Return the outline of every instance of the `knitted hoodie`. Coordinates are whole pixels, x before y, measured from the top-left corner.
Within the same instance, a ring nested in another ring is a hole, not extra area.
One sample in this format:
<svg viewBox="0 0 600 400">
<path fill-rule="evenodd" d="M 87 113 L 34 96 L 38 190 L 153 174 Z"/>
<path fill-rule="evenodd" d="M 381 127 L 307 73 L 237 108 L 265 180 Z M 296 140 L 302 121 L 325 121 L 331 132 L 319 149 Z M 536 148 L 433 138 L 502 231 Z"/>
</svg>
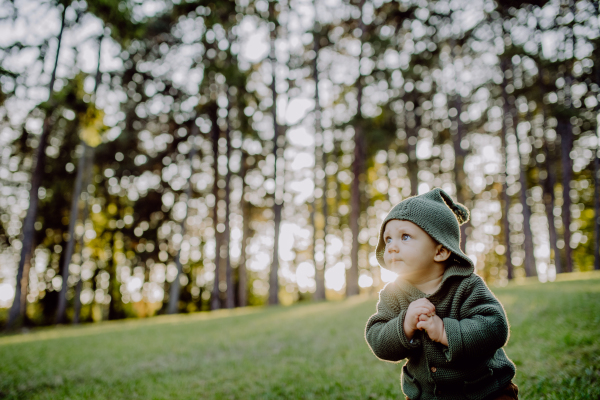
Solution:
<svg viewBox="0 0 600 400">
<path fill-rule="evenodd" d="M 431 294 L 425 294 L 401 277 L 386 285 L 380 293 L 377 311 L 367 322 L 365 334 L 366 340 L 374 354 L 382 360 L 396 362 L 407 358 L 408 362 L 402 368 L 402 390 L 412 400 L 427 400 L 434 399 L 455 400 L 462 399 L 483 400 L 504 388 L 514 376 L 516 369 L 502 348 L 507 341 L 509 333 L 508 323 L 503 307 L 480 277 L 475 274 L 473 266 L 469 259 L 452 243 L 442 243 L 446 241 L 454 242 L 456 232 L 450 232 L 453 238 L 442 241 L 430 234 L 435 230 L 423 228 L 436 240 L 452 250 L 455 256 L 445 270 L 439 289 Z M 410 303 L 425 296 L 436 308 L 436 314 L 443 320 L 448 342 L 448 347 L 429 338 L 425 332 L 417 331 L 409 342 L 403 328 L 406 311 Z M 426 201 L 436 197 L 446 202 L 451 198 L 438 188 L 429 192 Z M 389 214 L 398 215 L 398 207 L 412 199 L 413 206 L 420 196 L 402 201 Z M 412 218 L 397 218 L 409 220 L 422 227 L 423 223 L 418 223 Z M 386 218 L 382 226 L 382 233 L 387 221 L 394 218 Z M 406 204 L 401 207 L 407 213 Z"/>
</svg>

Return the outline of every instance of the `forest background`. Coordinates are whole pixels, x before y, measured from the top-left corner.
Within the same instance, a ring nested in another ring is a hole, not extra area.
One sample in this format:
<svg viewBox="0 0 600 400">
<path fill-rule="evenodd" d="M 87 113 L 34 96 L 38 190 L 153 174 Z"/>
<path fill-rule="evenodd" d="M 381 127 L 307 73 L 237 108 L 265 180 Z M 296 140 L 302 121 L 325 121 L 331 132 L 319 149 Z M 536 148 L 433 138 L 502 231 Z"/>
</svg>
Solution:
<svg viewBox="0 0 600 400">
<path fill-rule="evenodd" d="M 600 5 L 593 1 L 556 0 L 527 2 L 475 0 L 386 2 L 382 0 L 194 1 L 59 1 L 4 0 L 0 5 L 0 318 L 7 328 L 116 319 L 310 300 L 335 299 L 375 291 L 396 276 L 378 266 L 374 253 L 380 221 L 396 202 L 438 186 L 471 209 L 471 221 L 461 227 L 461 246 L 489 285 L 506 285 L 509 280 L 535 276 L 541 281 L 555 280 L 556 274 L 600 269 L 598 168 L 600 80 Z"/>
</svg>

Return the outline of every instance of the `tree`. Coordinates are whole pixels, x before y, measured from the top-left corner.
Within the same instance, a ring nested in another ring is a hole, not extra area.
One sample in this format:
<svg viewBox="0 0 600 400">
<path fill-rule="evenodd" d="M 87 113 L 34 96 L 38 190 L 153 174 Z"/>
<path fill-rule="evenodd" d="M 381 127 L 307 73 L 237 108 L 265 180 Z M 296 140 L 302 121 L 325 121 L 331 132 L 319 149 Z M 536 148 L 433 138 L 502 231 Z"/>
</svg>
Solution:
<svg viewBox="0 0 600 400">
<path fill-rule="evenodd" d="M 537 276 L 536 264 L 534 254 L 533 237 L 530 224 L 531 218 L 531 210 L 529 205 L 527 202 L 527 194 L 528 184 L 526 176 L 526 168 L 522 159 L 519 136 L 519 120 L 518 116 L 519 110 L 518 105 L 513 113 L 513 126 L 515 131 L 515 135 L 517 147 L 517 152 L 519 164 L 519 180 L 521 185 L 520 196 L 519 195 L 523 214 L 524 247 L 525 253 L 525 270 L 526 276 Z M 527 103 L 523 103 L 523 105 L 528 107 Z"/>
<path fill-rule="evenodd" d="M 186 231 L 186 225 L 189 209 L 189 204 L 192 197 L 192 184 L 191 180 L 193 173 L 193 160 L 196 154 L 195 140 L 198 134 L 198 127 L 193 117 L 191 127 L 190 142 L 192 147 L 188 154 L 190 172 L 188 178 L 186 192 L 185 191 L 186 199 L 185 197 L 186 203 L 185 214 L 181 221 L 180 226 L 182 237 Z M 180 278 L 182 271 L 181 253 L 182 249 L 180 247 L 176 256 L 175 261 L 177 269 L 177 275 L 171 284 L 169 296 L 169 301 L 167 309 L 167 314 L 173 314 L 177 312 L 180 295 Z"/>
<path fill-rule="evenodd" d="M 598 140 L 593 159 L 594 167 L 593 166 L 594 200 L 594 233 L 595 243 L 600 243 L 600 166 L 600 140 Z M 594 246 L 594 270 L 600 270 L 600 246 Z M 596 133 L 600 132 L 600 102 L 596 107 Z M 596 82 L 600 84 L 600 66 L 596 63 L 595 68 Z M 600 15 L 600 4 L 597 4 L 597 8 L 595 9 L 597 19 Z"/>
<path fill-rule="evenodd" d="M 231 167 L 228 163 L 225 181 L 225 228 L 224 235 L 226 243 L 226 259 L 225 263 L 226 267 L 226 296 L 225 307 L 230 309 L 235 307 L 234 292 L 230 249 L 231 233 L 230 226 L 231 180 L 232 174 Z M 230 163 L 232 150 L 231 141 L 231 130 L 229 120 L 231 112 L 231 93 L 235 88 L 225 88 L 227 100 L 227 127 L 225 132 L 226 146 L 226 156 L 229 164 Z"/>
<path fill-rule="evenodd" d="M 68 242 L 66 252 L 64 256 L 62 269 L 63 283 L 60 294 L 56 322 L 57 324 L 65 322 L 65 314 L 67 299 L 67 278 L 69 275 L 69 267 L 74 249 L 75 241 L 75 226 L 79 212 L 79 202 L 81 195 L 83 178 L 86 168 L 85 161 L 91 158 L 87 156 L 86 151 L 91 151 L 91 146 L 90 148 L 82 137 L 80 144 L 83 151 L 79 159 L 77 170 L 77 175 L 75 181 L 72 195 L 70 216 L 69 221 Z M 93 95 L 96 95 L 100 77 L 101 51 L 102 35 L 98 40 L 98 62 Z"/>
<path fill-rule="evenodd" d="M 467 153 L 463 148 L 463 142 L 465 133 L 463 123 L 460 117 L 463 110 L 463 103 L 462 96 L 457 88 L 454 96 L 454 107 L 456 111 L 454 122 L 451 126 L 452 131 L 451 133 L 455 156 L 454 169 L 454 176 L 456 191 L 456 197 L 458 202 L 462 204 L 466 204 L 466 193 L 468 189 L 467 181 L 464 169 L 465 158 Z M 471 219 L 460 226 L 460 248 L 464 253 L 467 237 L 467 229 L 471 223 Z M 452 53 L 454 53 L 457 46 L 452 46 Z M 457 56 L 455 53 L 453 58 Z"/>
<path fill-rule="evenodd" d="M 361 197 L 362 193 L 361 186 L 362 175 L 364 170 L 364 140 L 362 128 L 363 123 L 362 112 L 363 89 L 362 74 L 360 70 L 360 63 L 363 51 L 362 46 L 366 36 L 366 27 L 362 19 L 365 0 L 360 0 L 357 6 L 360 12 L 357 24 L 357 28 L 360 32 L 360 49 L 358 58 L 359 62 L 359 67 L 358 76 L 355 83 L 357 104 L 354 127 L 354 158 L 352 166 L 353 177 L 351 187 L 351 203 L 350 226 L 352 233 L 351 264 L 350 268 L 346 272 L 346 295 L 349 297 L 359 294 L 358 279 L 359 269 L 358 262 L 359 242 L 358 238 L 359 234 L 359 223 L 361 215 Z"/>
<path fill-rule="evenodd" d="M 275 49 L 275 43 L 277 36 L 278 23 L 274 2 L 269 2 L 269 18 L 272 25 L 270 36 L 270 53 L 269 58 L 271 65 L 271 90 L 272 102 L 271 111 L 273 123 L 273 151 L 274 161 L 273 175 L 275 184 L 273 210 L 274 218 L 274 243 L 272 259 L 272 263 L 269 275 L 269 305 L 275 305 L 279 303 L 278 295 L 279 287 L 278 275 L 279 265 L 279 242 L 281 219 L 281 215 L 283 204 L 283 194 L 280 190 L 278 183 L 279 178 L 277 166 L 279 155 L 279 148 L 280 128 L 277 119 L 277 110 L 276 69 L 277 63 Z"/>
<path fill-rule="evenodd" d="M 510 226 L 508 216 L 511 204 L 511 200 L 508 191 L 508 184 L 507 179 L 508 175 L 507 166 L 508 160 L 506 135 L 507 137 L 507 124 L 510 117 L 510 108 L 508 100 L 508 95 L 506 90 L 508 83 L 507 73 L 508 68 L 506 59 L 501 59 L 501 65 L 503 74 L 502 89 L 503 106 L 502 125 L 502 147 L 504 151 L 504 157 L 503 166 L 505 170 L 502 185 L 502 196 L 503 206 L 502 221 L 504 237 L 507 273 L 507 279 L 510 280 L 514 277 L 512 258 L 510 234 Z"/>
<path fill-rule="evenodd" d="M 561 150 L 561 183 L 563 191 L 562 217 L 563 221 L 564 251 L 566 260 L 564 272 L 573 272 L 573 259 L 571 245 L 571 204 L 572 204 L 570 192 L 573 175 L 573 167 L 570 155 L 573 148 L 573 143 L 574 139 L 569 109 L 571 105 L 571 99 L 570 92 L 573 79 L 567 68 L 564 74 L 564 88 L 565 92 L 564 105 L 565 109 L 558 113 L 558 120 L 557 131 L 560 136 Z M 565 58 L 569 57 L 573 58 L 574 54 L 567 54 L 567 43 L 574 49 L 574 42 L 573 23 L 567 29 L 567 41 L 562 50 Z M 569 6 L 563 10 L 569 13 Z M 570 21 L 574 22 L 574 18 Z"/>
<path fill-rule="evenodd" d="M 321 124 L 321 110 L 319 92 L 319 69 L 318 62 L 320 47 L 320 43 L 323 36 L 321 34 L 321 27 L 318 21 L 317 0 L 313 0 L 313 5 L 315 12 L 315 20 L 313 28 L 313 47 L 314 55 L 312 69 L 314 83 L 315 121 L 315 184 L 318 180 L 316 175 L 322 172 L 323 178 L 321 207 L 323 223 L 322 235 L 323 239 L 323 263 L 317 262 L 316 255 L 316 247 L 317 227 L 315 222 L 316 206 L 316 201 L 313 196 L 311 211 L 311 223 L 313 227 L 313 240 L 312 244 L 313 252 L 313 258 L 315 269 L 315 280 L 316 288 L 314 296 L 314 300 L 325 300 L 325 280 L 324 275 L 327 262 L 326 244 L 327 240 L 327 220 L 328 216 L 327 185 L 328 183 L 325 168 L 327 164 L 327 154 L 325 150 L 324 137 Z M 320 151 L 322 169 L 319 171 L 317 165 L 318 156 Z M 321 146 L 318 152 L 317 139 L 320 136 Z"/>
<path fill-rule="evenodd" d="M 46 147 L 49 135 L 52 128 L 52 113 L 48 110 L 44 119 L 43 130 L 35 155 L 35 163 L 31 177 L 30 202 L 26 217 L 23 223 L 21 256 L 18 268 L 14 300 L 8 316 L 7 326 L 9 329 L 14 327 L 19 317 L 23 315 L 25 303 L 25 298 L 27 283 L 27 274 L 25 274 L 25 265 L 29 263 L 33 246 L 34 230 L 34 226 L 36 218 L 39 199 L 39 190 L 41 183 L 41 176 L 44 169 L 46 154 Z M 49 85 L 49 103 L 52 104 L 56 74 L 65 23 L 65 18 L 67 6 L 63 5 L 62 15 L 60 29 L 57 38 L 58 42 L 54 65 Z"/>
<path fill-rule="evenodd" d="M 248 154 L 242 151 L 240 176 L 242 180 L 241 206 L 243 223 L 242 228 L 242 239 L 241 254 L 238 269 L 238 290 L 237 297 L 239 307 L 245 307 L 248 303 L 248 295 L 247 256 L 247 247 L 251 234 L 250 226 L 251 210 L 251 203 L 246 200 L 248 187 L 245 181 L 247 170 L 248 172 Z"/>
<path fill-rule="evenodd" d="M 555 195 L 554 191 L 556 179 L 554 165 L 552 154 L 549 148 L 548 138 L 544 135 L 543 141 L 544 169 L 542 174 L 540 171 L 540 177 L 542 177 L 543 198 L 549 229 L 549 236 L 556 273 L 562 272 L 560 252 L 557 243 L 558 239 L 554 219 Z M 546 107 L 542 105 L 542 129 L 545 130 L 546 124 Z"/>
<path fill-rule="evenodd" d="M 218 184 L 219 180 L 219 170 L 218 166 L 219 154 L 219 147 L 220 129 L 217 123 L 217 111 L 216 104 L 212 104 L 208 111 L 212 125 L 212 138 L 213 160 L 213 171 L 214 177 L 212 193 L 214 197 L 213 220 L 213 224 L 215 235 L 215 257 L 214 261 L 215 269 L 215 273 L 211 301 L 211 309 L 214 310 L 221 308 L 220 301 L 221 262 L 221 256 L 222 236 L 220 231 L 219 222 L 218 206 L 220 197 Z"/>
<path fill-rule="evenodd" d="M 87 145 L 84 141 L 83 145 L 84 149 L 83 154 L 87 156 L 84 162 L 83 183 L 82 187 L 87 188 L 90 183 L 92 175 L 94 152 L 95 148 Z M 75 288 L 72 323 L 77 325 L 80 321 L 81 311 L 81 296 L 83 281 L 81 274 L 81 268 L 79 274 Z M 89 194 L 86 189 L 85 198 L 83 206 L 81 222 L 83 226 L 85 226 L 89 213 Z M 84 232 L 79 236 L 78 241 L 79 252 L 78 254 L 81 266 L 84 263 L 82 262 L 84 242 Z M 97 83 L 99 75 L 97 75 Z"/>
</svg>

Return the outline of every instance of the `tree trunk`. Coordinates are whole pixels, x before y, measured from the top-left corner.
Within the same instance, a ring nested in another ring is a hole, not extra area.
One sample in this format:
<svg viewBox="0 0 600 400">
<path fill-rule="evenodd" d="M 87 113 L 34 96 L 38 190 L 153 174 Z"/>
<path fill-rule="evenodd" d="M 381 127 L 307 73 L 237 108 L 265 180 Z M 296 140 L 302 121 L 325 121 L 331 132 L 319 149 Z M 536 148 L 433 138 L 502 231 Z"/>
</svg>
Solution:
<svg viewBox="0 0 600 400">
<path fill-rule="evenodd" d="M 314 300 L 321 300 L 319 297 L 320 293 L 319 288 L 318 275 L 318 270 L 316 258 L 316 239 L 317 235 L 316 214 L 316 200 L 313 194 L 313 198 L 311 203 L 310 222 L 313 228 L 312 241 L 312 247 L 311 245 L 312 253 L 312 257 L 315 269 L 316 290 L 314 296 Z M 316 173 L 312 175 L 316 178 L 316 177 Z M 316 170 L 316 164 L 314 169 Z M 315 184 L 316 180 L 315 178 Z M 316 188 L 316 183 L 315 187 Z"/>
<path fill-rule="evenodd" d="M 213 160 L 214 182 L 212 192 L 214 197 L 213 222 L 215 237 L 215 270 L 214 281 L 211 299 L 211 309 L 214 310 L 219 309 L 221 304 L 220 297 L 220 290 L 219 286 L 220 282 L 220 262 L 221 258 L 220 254 L 221 246 L 221 239 L 222 235 L 218 232 L 219 217 L 218 216 L 219 191 L 218 184 L 219 177 L 218 166 L 219 150 L 218 141 L 220 136 L 220 132 L 217 120 L 216 109 L 211 110 L 212 134 L 213 156 Z"/>
<path fill-rule="evenodd" d="M 386 201 L 390 202 L 390 197 L 389 192 L 392 187 L 392 182 L 390 176 L 390 171 L 392 171 L 392 162 L 391 158 L 392 158 L 390 154 L 393 152 L 395 158 L 396 151 L 395 153 L 395 149 L 393 150 L 388 149 L 386 157 L 386 163 L 385 161 L 386 169 L 386 176 L 385 176 L 387 180 L 387 189 L 385 195 L 385 197 Z"/>
<path fill-rule="evenodd" d="M 361 212 L 361 204 L 360 181 L 362 170 L 362 148 L 363 144 L 362 129 L 359 123 L 355 129 L 355 141 L 353 171 L 354 175 L 351 190 L 351 205 L 350 226 L 352 233 L 351 268 L 347 270 L 346 283 L 346 293 L 347 297 L 359 294 L 358 281 L 358 254 L 360 245 L 358 238 L 360 228 L 359 223 Z"/>
<path fill-rule="evenodd" d="M 406 120 L 407 144 L 408 161 L 407 163 L 408 175 L 410 180 L 411 190 L 411 196 L 415 196 L 418 195 L 418 187 L 419 183 L 418 178 L 418 174 L 419 170 L 417 156 L 416 158 L 417 136 L 416 127 L 420 126 L 418 119 L 418 117 L 415 112 L 407 113 L 414 118 Z"/>
<path fill-rule="evenodd" d="M 87 156 L 86 157 L 83 187 L 86 191 L 93 173 L 93 163 L 95 151 L 95 147 L 88 146 L 86 142 L 82 140 L 81 143 L 84 148 L 84 152 Z M 74 306 L 73 324 L 77 324 L 80 322 L 81 302 L 82 281 L 81 276 L 81 268 L 80 271 L 80 275 L 75 287 Z M 101 76 L 100 70 L 101 62 L 101 44 L 104 36 L 99 36 L 98 59 L 94 90 L 94 103 Z M 88 204 L 89 194 L 84 200 L 82 215 L 82 222 L 84 227 L 85 228 L 85 223 L 88 217 L 89 209 Z M 84 228 L 84 232 L 79 238 L 79 243 L 80 265 L 84 263 L 82 261 L 85 232 Z"/>
<path fill-rule="evenodd" d="M 274 203 L 274 210 L 275 218 L 274 216 L 275 232 L 274 247 L 273 256 L 273 260 L 271 269 L 269 282 L 270 286 L 269 291 L 269 305 L 275 305 L 279 303 L 278 296 L 278 278 L 279 256 L 279 239 L 278 241 L 280 230 L 281 216 L 282 204 Z"/>
<path fill-rule="evenodd" d="M 269 295 L 268 302 L 271 306 L 279 303 L 278 294 L 279 289 L 278 280 L 279 256 L 279 239 L 283 196 L 279 191 L 277 167 L 279 130 L 277 119 L 277 102 L 276 79 L 276 65 L 275 42 L 277 35 L 277 25 L 276 23 L 271 32 L 270 45 L 270 54 L 269 56 L 271 64 L 272 80 L 271 84 L 272 104 L 271 108 L 273 123 L 273 142 L 274 170 L 273 174 L 275 187 L 274 192 L 274 202 L 273 206 L 274 218 L 274 245 L 269 280 Z M 269 2 L 269 13 L 275 20 L 275 3 Z"/>
<path fill-rule="evenodd" d="M 502 195 L 504 206 L 503 214 L 502 218 L 504 235 L 506 260 L 507 270 L 507 279 L 510 280 L 513 278 L 513 268 L 511 251 L 510 242 L 510 225 L 508 219 L 508 215 L 510 207 L 510 197 L 507 193 L 507 187 L 506 178 L 507 174 L 505 174 L 505 179 L 503 185 L 503 191 Z"/>
<path fill-rule="evenodd" d="M 84 175 L 83 188 L 87 189 L 93 173 L 93 163 L 95 148 L 90 146 L 83 142 L 83 145 L 85 149 L 84 154 L 87 154 L 84 169 Z M 78 281 L 75 287 L 74 306 L 73 324 L 78 324 L 80 319 L 81 303 L 80 297 L 82 288 L 81 269 Z M 85 228 L 85 223 L 88 217 L 89 210 L 88 203 L 89 195 L 84 198 L 82 214 L 82 221 L 84 228 Z M 83 250 L 85 233 L 85 229 L 83 234 L 78 238 L 80 259 L 80 264 L 82 265 Z"/>
<path fill-rule="evenodd" d="M 41 181 L 44 170 L 46 154 L 45 150 L 47 145 L 49 135 L 52 128 L 52 113 L 48 112 L 44 118 L 43 129 L 35 155 L 35 164 L 33 168 L 29 196 L 30 204 L 23 225 L 21 256 L 19 263 L 16 280 L 14 301 L 9 312 L 6 328 L 11 329 L 15 327 L 18 322 L 17 320 L 23 316 L 25 310 L 21 303 L 22 291 L 26 291 L 26 285 L 24 289 L 19 283 L 23 281 L 25 264 L 31 256 L 35 231 L 34 227 L 36 218 L 39 201 L 39 196 L 38 192 L 41 185 Z M 65 24 L 66 7 L 64 5 L 61 20 L 61 27 L 58 36 L 58 42 L 55 61 L 49 85 L 49 101 L 53 101 L 53 89 L 55 81 L 59 55 L 61 46 L 62 36 Z"/>
<path fill-rule="evenodd" d="M 241 206 L 243 217 L 242 238 L 240 262 L 238 268 L 238 303 L 241 308 L 247 306 L 247 270 L 246 266 L 247 258 L 247 244 L 250 237 L 250 204 L 245 198 L 247 186 L 245 182 L 245 178 L 247 170 L 247 154 L 243 151 L 241 166 L 242 189 Z"/>
<path fill-rule="evenodd" d="M 351 189 L 351 213 L 349 222 L 352 233 L 351 264 L 350 268 L 346 272 L 346 296 L 349 297 L 359 294 L 358 278 L 359 274 L 358 255 L 360 245 L 358 238 L 360 229 L 359 222 L 361 214 L 361 186 L 360 182 L 363 171 L 363 154 L 364 148 L 362 108 L 363 87 L 362 74 L 360 70 L 360 63 L 363 53 L 362 46 L 365 36 L 365 26 L 362 19 L 363 11 L 365 0 L 360 0 L 359 8 L 360 12 L 359 21 L 359 29 L 361 30 L 359 59 L 359 66 L 358 77 L 356 81 L 357 95 L 357 107 L 355 120 L 354 161 L 352 167 L 353 173 L 353 177 Z"/>
<path fill-rule="evenodd" d="M 548 147 L 548 143 L 544 132 L 543 147 L 545 160 L 546 176 L 542 183 L 543 193 L 544 191 L 543 197 L 549 228 L 549 238 L 553 254 L 555 269 L 556 273 L 562 273 L 562 267 L 560 251 L 557 245 L 558 238 L 554 221 L 554 216 L 555 196 L 554 189 L 556 180 L 553 161 Z M 544 119 L 543 126 L 545 127 L 546 114 L 544 109 L 543 111 Z"/>
<path fill-rule="evenodd" d="M 26 313 L 26 309 L 27 299 L 26 299 L 29 280 L 29 275 L 31 267 L 31 260 L 33 254 L 29 253 L 24 264 L 23 273 L 21 280 L 17 281 L 17 285 L 19 288 L 19 294 L 18 301 L 20 306 L 21 314 L 17 317 L 21 319 L 19 322 L 22 323 L 26 322 L 27 318 Z M 17 298 L 15 294 L 15 301 L 17 301 Z M 11 328 L 8 324 L 6 328 Z"/>
<path fill-rule="evenodd" d="M 72 324 L 75 325 L 79 324 L 80 320 L 81 306 L 81 297 L 80 299 L 82 288 L 82 280 L 80 276 L 75 286 L 74 306 L 74 312 L 73 317 Z"/>
<path fill-rule="evenodd" d="M 596 145 L 596 150 L 594 156 L 594 180 L 593 178 L 594 186 L 594 236 L 596 239 L 594 243 L 597 243 L 594 247 L 594 269 L 600 269 L 600 246 L 597 244 L 600 243 L 600 180 L 598 176 L 600 168 L 599 167 L 600 161 L 598 158 L 598 153 L 600 150 L 600 146 Z"/>
<path fill-rule="evenodd" d="M 517 130 L 518 124 L 518 110 L 514 110 L 513 124 L 517 146 L 517 152 L 519 163 L 519 178 L 521 186 L 520 195 L 520 201 L 522 206 L 523 220 L 524 243 L 525 259 L 524 261 L 526 276 L 537 276 L 537 271 L 534 253 L 534 249 L 532 233 L 530 224 L 531 218 L 531 211 L 530 207 L 527 203 L 527 182 L 525 166 L 523 163 L 520 151 L 520 142 Z"/>
<path fill-rule="evenodd" d="M 504 155 L 504 179 L 502 193 L 502 198 L 504 205 L 504 210 L 502 214 L 502 219 L 504 235 L 504 239 L 506 248 L 505 253 L 507 269 L 507 280 L 513 280 L 513 269 L 510 241 L 510 224 L 508 218 L 510 207 L 510 197 L 507 192 L 508 188 L 507 177 L 508 179 L 508 172 L 507 168 L 508 164 L 507 143 L 506 141 L 507 129 L 506 124 L 510 114 L 510 111 L 508 101 L 508 96 L 506 90 L 507 83 L 506 72 L 507 70 L 506 65 L 507 61 L 502 59 L 501 63 L 503 74 L 502 90 L 503 100 L 503 114 L 502 131 L 502 144 Z"/>
<path fill-rule="evenodd" d="M 79 200 L 81 196 L 82 188 L 83 172 L 87 158 L 86 151 L 88 147 L 83 139 L 79 143 L 83 147 L 83 151 L 78 163 L 78 169 L 73 191 L 70 215 L 69 231 L 67 247 L 61 274 L 63 278 L 63 283 L 65 283 L 69 275 L 69 267 L 74 249 L 75 241 L 75 235 L 74 231 L 79 211 Z M 57 324 L 64 323 L 67 298 L 66 300 L 67 285 L 63 284 L 61 288 L 56 321 Z M 93 94 L 95 100 L 97 89 L 99 84 L 101 59 L 101 45 L 103 36 L 100 36 L 98 42 L 98 56 L 97 69 L 94 89 Z M 79 301 L 76 298 L 75 302 Z"/>
<path fill-rule="evenodd" d="M 324 257 L 322 265 L 317 262 L 315 248 L 317 229 L 315 222 L 316 204 L 316 200 L 313 199 L 311 214 L 311 222 L 313 226 L 313 257 L 315 268 L 315 280 L 316 288 L 314 298 L 316 301 L 325 300 L 325 295 L 324 274 L 326 266 L 326 245 L 327 223 L 327 180 L 326 175 L 323 179 L 322 211 L 324 223 L 323 232 L 324 247 L 323 252 Z M 317 140 L 317 136 L 321 135 L 321 146 L 322 166 L 324 172 L 327 161 L 327 157 L 324 148 L 324 137 L 322 133 L 321 120 L 321 114 L 319 90 L 318 58 L 320 47 L 320 37 L 318 33 L 320 27 L 319 23 L 315 21 L 314 28 L 313 48 L 315 55 L 313 62 L 313 77 L 315 85 L 315 93 L 314 97 L 315 105 L 315 173 L 318 168 Z M 316 2 L 313 2 L 315 7 L 315 16 L 317 11 L 316 6 Z M 315 187 L 317 184 L 317 180 L 315 176 Z"/>
<path fill-rule="evenodd" d="M 75 286 L 74 305 L 74 311 L 72 323 L 77 325 L 80 321 L 81 303 L 81 294 L 83 281 L 81 277 L 83 262 L 83 249 L 85 233 L 85 225 L 88 215 L 88 196 L 86 196 L 84 201 L 82 213 L 82 222 L 84 230 L 78 239 L 79 247 L 80 270 L 78 280 Z M 89 183 L 90 165 L 91 155 L 86 156 L 85 168 L 84 189 Z M 84 154 L 86 153 L 93 152 L 93 148 L 89 148 L 84 144 L 85 149 Z"/>
<path fill-rule="evenodd" d="M 231 144 L 229 120 L 229 116 L 231 109 L 231 98 L 228 93 L 228 107 L 227 126 L 225 134 L 226 136 L 226 156 L 228 161 L 226 178 L 225 183 L 225 205 L 226 209 L 225 218 L 225 229 L 224 234 L 226 253 L 226 298 L 225 307 L 230 309 L 235 307 L 235 299 L 230 252 L 230 242 L 231 238 L 230 231 L 230 192 L 231 170 L 230 166 L 231 152 L 232 149 Z"/>
<path fill-rule="evenodd" d="M 597 146 L 594 156 L 594 167 L 593 172 L 594 176 L 593 180 L 594 184 L 594 223 L 595 241 L 596 245 L 594 247 L 594 270 L 600 270 L 600 247 L 598 244 L 600 241 L 600 196 L 599 192 L 600 188 L 599 179 L 599 167 L 600 161 L 597 154 L 600 150 L 600 146 Z"/>
<path fill-rule="evenodd" d="M 323 264 L 317 267 L 315 275 L 316 281 L 316 291 L 315 295 L 317 300 L 326 300 L 324 273 L 325 274 L 327 262 L 327 252 L 328 212 L 327 186 L 328 182 L 327 176 L 325 170 L 327 163 L 327 155 L 324 148 L 324 137 L 323 140 L 323 148 L 322 152 L 323 160 L 323 169 L 324 173 L 323 184 L 322 207 L 323 225 Z"/>
<path fill-rule="evenodd" d="M 63 281 L 61 288 L 56 319 L 56 324 L 60 324 L 65 322 L 65 314 L 67 299 L 66 300 L 69 272 L 69 266 L 71 262 L 73 252 L 75 243 L 74 232 L 79 209 L 79 200 L 81 196 L 83 173 L 85 156 L 85 147 L 83 147 L 84 151 L 80 157 L 78 163 L 78 169 L 72 195 L 72 201 L 70 213 L 69 230 L 67 246 L 62 265 L 61 274 Z"/>
<path fill-rule="evenodd" d="M 186 193 L 186 209 L 185 214 L 180 224 L 181 229 L 182 241 L 186 231 L 185 226 L 189 211 L 189 205 L 192 195 L 192 183 L 191 181 L 193 173 L 193 160 L 196 153 L 196 146 L 195 141 L 198 131 L 198 127 L 195 122 L 196 116 L 193 119 L 190 138 L 191 144 L 191 148 L 188 156 L 190 169 L 190 173 L 187 184 Z M 181 254 L 181 248 L 183 243 L 181 243 L 175 261 L 177 269 L 177 274 L 170 286 L 169 300 L 167 310 L 167 314 L 174 314 L 178 312 L 178 305 L 180 294 L 180 278 L 182 273 Z"/>
<path fill-rule="evenodd" d="M 600 246 L 597 244 L 600 243 L 600 178 L 599 174 L 600 170 L 600 160 L 598 154 L 600 151 L 600 141 L 598 140 L 594 156 L 594 175 L 593 179 L 594 185 L 594 230 L 595 234 L 594 259 L 594 270 L 600 270 Z M 600 140 L 600 105 L 596 107 L 597 116 L 596 135 L 596 139 Z M 596 74 L 596 83 L 600 83 L 600 67 L 597 63 L 595 66 Z M 600 3 L 597 3 L 596 14 L 597 19 L 600 15 Z"/>
<path fill-rule="evenodd" d="M 563 194 L 562 215 L 564 238 L 565 269 L 563 272 L 573 272 L 572 253 L 570 245 L 571 237 L 571 232 L 570 228 L 571 222 L 571 211 L 570 184 L 572 180 L 572 161 L 570 157 L 570 153 L 573 145 L 573 137 L 570 122 L 559 119 L 557 129 L 561 139 L 561 146 L 562 182 Z"/>
<path fill-rule="evenodd" d="M 115 258 L 115 231 L 112 231 L 110 242 L 111 256 L 108 262 L 108 267 L 107 271 L 109 274 L 109 285 L 107 291 L 107 295 L 110 297 L 108 307 L 108 320 L 116 320 L 125 318 L 125 314 L 123 308 L 123 304 L 121 300 L 120 284 L 117 278 L 117 262 Z"/>
<path fill-rule="evenodd" d="M 574 140 L 573 135 L 571 122 L 568 116 L 562 116 L 558 118 L 557 131 L 561 139 L 561 150 L 562 178 L 563 197 L 562 214 L 564 238 L 565 260 L 565 272 L 573 272 L 572 250 L 570 245 L 571 239 L 571 210 L 570 186 L 573 174 L 572 161 L 570 154 L 572 150 Z M 568 109 L 572 108 L 571 90 L 572 80 L 571 75 L 567 72 L 565 78 L 565 92 L 564 107 Z M 574 18 L 569 24 L 569 28 L 567 31 L 567 39 L 564 43 L 570 42 L 575 49 L 574 32 Z M 569 2 L 568 6 L 575 16 L 576 15 L 574 7 Z M 565 57 L 567 55 L 565 50 Z"/>
<path fill-rule="evenodd" d="M 465 152 L 461 145 L 463 137 L 463 126 L 460 117 L 462 106 L 460 94 L 457 94 L 455 100 L 455 107 L 457 111 L 456 121 L 456 130 L 453 136 L 453 141 L 455 157 L 454 168 L 454 172 L 457 201 L 462 204 L 465 204 L 466 194 L 465 196 L 466 186 L 466 176 L 464 169 Z M 467 236 L 466 230 L 470 225 L 470 220 L 460 226 L 460 248 L 464 253 L 465 249 Z"/>
</svg>

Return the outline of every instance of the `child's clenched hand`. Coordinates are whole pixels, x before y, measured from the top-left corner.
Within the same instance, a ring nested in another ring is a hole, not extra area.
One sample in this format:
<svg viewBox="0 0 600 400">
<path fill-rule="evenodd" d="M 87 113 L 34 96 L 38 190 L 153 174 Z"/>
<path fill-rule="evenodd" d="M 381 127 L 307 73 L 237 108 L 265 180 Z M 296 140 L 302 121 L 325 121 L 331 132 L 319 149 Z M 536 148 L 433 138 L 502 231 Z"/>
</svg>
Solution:
<svg viewBox="0 0 600 400">
<path fill-rule="evenodd" d="M 407 338 L 410 340 L 414 334 L 415 330 L 420 329 L 416 326 L 419 322 L 419 316 L 424 314 L 425 315 L 433 315 L 435 312 L 435 307 L 429 300 L 425 298 L 421 298 L 410 303 L 405 317 L 404 324 L 403 328 Z"/>
<path fill-rule="evenodd" d="M 425 330 L 430 339 L 448 346 L 448 343 L 443 321 L 440 317 L 434 314 L 433 315 L 419 314 L 419 321 L 417 324 L 417 329 Z"/>
</svg>

